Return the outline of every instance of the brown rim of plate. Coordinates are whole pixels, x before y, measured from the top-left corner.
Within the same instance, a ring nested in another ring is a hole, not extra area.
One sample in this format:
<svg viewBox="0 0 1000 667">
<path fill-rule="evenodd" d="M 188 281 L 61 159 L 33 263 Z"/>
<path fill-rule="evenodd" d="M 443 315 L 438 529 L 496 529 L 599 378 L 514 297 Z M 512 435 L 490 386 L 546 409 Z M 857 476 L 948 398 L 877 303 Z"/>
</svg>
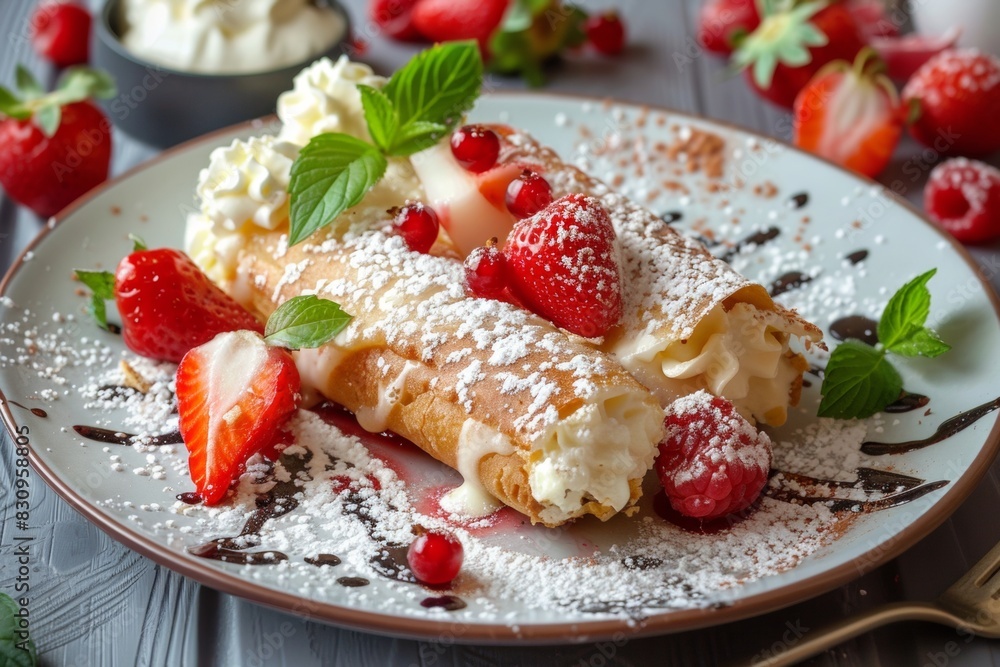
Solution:
<svg viewBox="0 0 1000 667">
<path fill-rule="evenodd" d="M 77 494 L 30 450 L 29 460 L 42 479 L 75 509 L 117 541 L 160 564 L 212 588 L 312 620 L 324 621 L 342 627 L 400 637 L 422 639 L 444 636 L 454 643 L 543 644 L 594 642 L 622 636 L 633 638 L 691 630 L 727 623 L 774 611 L 825 593 L 864 574 L 901 554 L 947 519 L 978 485 L 1000 450 L 1000 424 L 998 420 L 975 459 L 958 479 L 952 481 L 943 497 L 917 519 L 891 538 L 848 562 L 799 582 L 737 600 L 719 608 L 686 609 L 654 614 L 637 622 L 620 618 L 513 626 L 505 624 L 472 624 L 394 616 L 308 600 L 292 594 L 262 586 L 191 555 L 172 550 L 116 521 Z M 505 91 L 494 96 L 552 97 L 580 103 L 610 103 L 643 108 L 699 123 L 708 123 L 766 141 L 774 141 L 789 150 L 824 163 L 868 185 L 875 186 L 949 242 L 974 273 L 990 299 L 996 317 L 1000 321 L 1000 300 L 981 274 L 980 267 L 961 244 L 930 221 L 919 210 L 881 184 L 784 142 L 732 124 L 642 103 L 561 93 L 536 93 L 528 91 Z M 180 152 L 230 134 L 274 121 L 274 115 L 224 128 L 166 150 L 150 160 L 95 188 L 50 219 L 37 236 L 22 250 L 0 283 L 0 296 L 5 293 L 9 282 L 23 263 L 25 254 L 35 248 L 59 223 L 104 190 Z M 0 414 L 13 442 L 18 427 L 4 393 L 0 392 Z"/>
</svg>

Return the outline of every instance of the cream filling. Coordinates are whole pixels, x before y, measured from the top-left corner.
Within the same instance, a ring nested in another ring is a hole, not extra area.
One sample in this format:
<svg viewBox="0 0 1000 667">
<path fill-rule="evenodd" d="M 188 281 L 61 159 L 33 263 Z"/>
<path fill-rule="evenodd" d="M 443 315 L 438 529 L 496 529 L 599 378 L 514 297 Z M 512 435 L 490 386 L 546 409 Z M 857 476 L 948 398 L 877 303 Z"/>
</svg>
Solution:
<svg viewBox="0 0 1000 667">
<path fill-rule="evenodd" d="M 779 425 L 785 421 L 790 399 L 790 387 L 801 372 L 793 363 L 794 355 L 789 354 L 789 335 L 780 328 L 781 318 L 741 302 L 727 311 L 718 304 L 699 323 L 687 341 L 668 341 L 649 335 L 618 340 L 611 350 L 634 375 L 657 395 L 664 406 L 677 398 L 701 389 L 730 400 L 741 413 L 766 424 Z"/>
<path fill-rule="evenodd" d="M 631 497 L 630 480 L 641 479 L 652 465 L 657 445 L 661 438 L 663 417 L 660 409 L 647 400 L 642 392 L 613 393 L 609 390 L 550 427 L 544 436 L 533 445 L 529 475 L 529 483 L 533 497 L 545 507 L 539 515 L 547 522 L 557 523 L 580 515 L 585 504 L 595 501 L 618 512 L 626 507 Z"/>
<path fill-rule="evenodd" d="M 489 454 L 506 455 L 513 453 L 515 449 L 509 438 L 496 430 L 473 419 L 467 419 L 463 424 L 460 434 L 457 453 L 457 467 L 463 478 L 463 483 L 443 496 L 440 502 L 442 508 L 451 513 L 476 518 L 489 515 L 499 509 L 502 505 L 482 484 L 479 474 L 479 462 Z"/>
</svg>

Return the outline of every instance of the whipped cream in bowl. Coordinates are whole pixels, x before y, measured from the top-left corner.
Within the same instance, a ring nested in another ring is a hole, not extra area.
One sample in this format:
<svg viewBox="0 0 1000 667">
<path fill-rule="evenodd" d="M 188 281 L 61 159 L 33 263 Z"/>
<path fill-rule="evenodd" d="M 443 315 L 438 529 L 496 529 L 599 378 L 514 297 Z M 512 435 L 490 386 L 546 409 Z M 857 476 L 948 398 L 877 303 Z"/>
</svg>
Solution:
<svg viewBox="0 0 1000 667">
<path fill-rule="evenodd" d="M 276 97 L 291 88 L 294 76 L 316 59 L 339 57 L 351 34 L 347 12 L 334 0 L 113 0 L 107 0 L 94 25 L 93 64 L 113 74 L 118 85 L 118 96 L 103 103 L 109 118 L 118 127 L 136 139 L 163 148 L 239 122 L 274 114 Z"/>
</svg>

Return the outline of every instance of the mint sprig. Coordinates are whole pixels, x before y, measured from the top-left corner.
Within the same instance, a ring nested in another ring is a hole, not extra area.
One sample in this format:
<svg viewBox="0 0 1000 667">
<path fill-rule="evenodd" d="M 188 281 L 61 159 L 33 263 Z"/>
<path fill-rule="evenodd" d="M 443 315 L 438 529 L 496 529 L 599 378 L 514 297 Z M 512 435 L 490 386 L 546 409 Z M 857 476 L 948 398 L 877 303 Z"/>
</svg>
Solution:
<svg viewBox="0 0 1000 667">
<path fill-rule="evenodd" d="M 21 606 L 8 594 L 0 592 L 0 664 L 16 667 L 36 667 L 38 663 L 36 646 L 25 630 L 18 629 L 18 618 L 21 613 Z"/>
<path fill-rule="evenodd" d="M 294 350 L 319 347 L 333 339 L 353 319 L 334 302 L 311 295 L 302 295 L 290 299 L 283 304 L 269 317 L 265 327 L 265 341 L 270 344 Z"/>
<path fill-rule="evenodd" d="M 902 379 L 887 355 L 937 357 L 951 348 L 925 325 L 930 312 L 931 296 L 926 284 L 936 274 L 936 269 L 932 269 L 907 283 L 895 293 L 886 306 L 878 324 L 877 331 L 880 343 L 874 347 L 858 340 L 847 340 L 835 349 L 828 362 L 821 391 L 822 399 L 818 412 L 819 416 L 846 419 L 868 417 L 882 410 L 898 398 L 902 389 Z"/>
<path fill-rule="evenodd" d="M 115 279 L 111 272 L 103 271 L 96 271 L 76 270 L 74 275 L 92 291 L 92 296 L 89 310 L 99 326 L 103 329 L 108 330 L 105 301 L 115 299 L 114 289 Z"/>
<path fill-rule="evenodd" d="M 381 90 L 365 85 L 358 86 L 371 143 L 340 133 L 322 134 L 312 139 L 293 164 L 289 188 L 291 198 L 289 244 L 294 245 L 304 240 L 316 231 L 333 223 L 347 209 L 359 203 L 364 196 L 385 174 L 388 157 L 405 157 L 431 147 L 455 127 L 478 98 L 482 83 L 483 64 L 476 41 L 442 43 L 422 52 L 394 74 Z"/>
</svg>

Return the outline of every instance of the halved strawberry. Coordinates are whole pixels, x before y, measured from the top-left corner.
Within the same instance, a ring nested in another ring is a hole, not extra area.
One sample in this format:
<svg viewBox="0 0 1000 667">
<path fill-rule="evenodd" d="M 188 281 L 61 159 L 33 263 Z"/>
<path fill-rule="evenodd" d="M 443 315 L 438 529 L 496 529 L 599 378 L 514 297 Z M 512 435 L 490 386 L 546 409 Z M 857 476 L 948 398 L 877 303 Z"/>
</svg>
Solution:
<svg viewBox="0 0 1000 667">
<path fill-rule="evenodd" d="M 871 46 L 876 49 L 886 64 L 888 76 L 896 80 L 905 81 L 914 75 L 925 63 L 938 54 L 955 46 L 962 32 L 960 27 L 955 26 L 940 35 L 932 36 L 913 33 L 894 37 L 871 37 Z"/>
<path fill-rule="evenodd" d="M 615 245 L 615 234 L 608 213 L 597 199 L 578 194 L 571 194 L 557 200 L 535 215 L 520 221 L 514 226 L 503 249 L 511 290 L 530 310 L 569 331 L 585 337 L 601 337 L 620 320 L 622 313 L 622 286 Z"/>
<path fill-rule="evenodd" d="M 894 86 L 883 73 L 884 65 L 872 49 L 866 48 L 860 53 L 853 66 L 844 61 L 837 61 L 824 67 L 797 96 L 794 109 L 794 142 L 798 146 L 864 175 L 875 177 L 886 167 L 900 139 L 904 114 Z"/>
<path fill-rule="evenodd" d="M 176 363 L 191 349 L 210 340 L 221 332 L 244 329 L 263 333 L 263 327 L 253 316 L 211 281 L 187 255 L 176 249 L 161 248 L 134 252 L 120 262 L 114 277 L 114 291 L 117 307 L 122 318 L 124 343 L 133 351 L 146 357 Z"/>
<path fill-rule="evenodd" d="M 221 501 L 249 458 L 275 442 L 281 428 L 298 407 L 300 380 L 293 358 L 287 350 L 267 345 L 259 334 L 249 331 L 234 331 L 220 334 L 208 342 L 189 351 L 179 364 L 176 381 L 180 431 L 189 452 L 188 465 L 192 481 L 208 506 Z"/>
</svg>

